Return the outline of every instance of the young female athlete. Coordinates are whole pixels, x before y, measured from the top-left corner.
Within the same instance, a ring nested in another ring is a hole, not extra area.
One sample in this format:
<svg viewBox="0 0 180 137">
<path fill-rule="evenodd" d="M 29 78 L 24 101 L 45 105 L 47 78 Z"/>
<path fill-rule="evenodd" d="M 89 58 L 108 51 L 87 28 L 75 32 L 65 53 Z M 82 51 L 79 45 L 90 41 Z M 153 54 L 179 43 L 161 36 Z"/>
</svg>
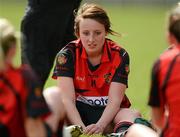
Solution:
<svg viewBox="0 0 180 137">
<path fill-rule="evenodd" d="M 160 56 L 155 63 L 152 70 L 152 82 L 150 93 L 149 103 L 147 103 L 151 106 L 152 110 L 152 121 L 160 133 L 162 137 L 179 137 L 180 133 L 180 123 L 179 119 L 180 107 L 180 75 L 179 71 L 180 65 L 180 14 L 180 5 L 177 5 L 170 13 L 168 25 L 168 33 L 167 38 L 169 42 L 170 47 L 163 53 Z M 151 130 L 146 127 L 144 127 L 141 125 L 133 125 L 129 130 L 127 137 L 155 137 L 159 136 L 158 134 Z"/>
<path fill-rule="evenodd" d="M 140 113 L 135 110 L 129 108 L 131 104 L 125 94 L 126 89 L 128 86 L 129 62 L 129 56 L 126 50 L 122 46 L 107 38 L 108 34 L 117 34 L 111 28 L 111 24 L 108 16 L 105 10 L 99 6 L 94 4 L 84 4 L 78 11 L 75 20 L 75 34 L 77 35 L 78 39 L 69 43 L 58 53 L 56 61 L 56 65 L 54 71 L 53 78 L 56 78 L 58 81 L 58 85 L 61 91 L 62 95 L 62 99 L 64 103 L 67 115 L 68 121 L 71 124 L 79 125 L 83 127 L 83 132 L 87 134 L 97 134 L 113 132 L 113 127 L 115 132 L 119 132 L 123 131 L 129 127 L 133 122 L 135 118 L 140 117 Z"/>
</svg>

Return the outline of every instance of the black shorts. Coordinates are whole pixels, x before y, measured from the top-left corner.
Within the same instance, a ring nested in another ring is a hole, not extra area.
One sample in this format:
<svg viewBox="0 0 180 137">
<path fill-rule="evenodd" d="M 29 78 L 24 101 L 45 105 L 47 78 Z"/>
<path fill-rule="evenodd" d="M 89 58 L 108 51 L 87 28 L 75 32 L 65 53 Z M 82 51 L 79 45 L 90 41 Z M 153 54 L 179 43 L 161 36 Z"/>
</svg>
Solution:
<svg viewBox="0 0 180 137">
<path fill-rule="evenodd" d="M 90 124 L 96 123 L 100 118 L 105 108 L 103 105 L 103 107 L 97 106 L 91 106 L 82 102 L 78 101 L 76 101 L 76 106 L 78 110 L 78 111 L 80 114 L 82 120 L 85 125 L 86 126 Z"/>
</svg>

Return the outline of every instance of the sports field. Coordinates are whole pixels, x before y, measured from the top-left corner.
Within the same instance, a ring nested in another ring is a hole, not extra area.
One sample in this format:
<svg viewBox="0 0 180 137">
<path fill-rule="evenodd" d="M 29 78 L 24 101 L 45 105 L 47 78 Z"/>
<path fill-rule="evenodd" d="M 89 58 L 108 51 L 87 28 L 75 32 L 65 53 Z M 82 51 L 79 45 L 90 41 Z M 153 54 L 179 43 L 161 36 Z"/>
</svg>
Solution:
<svg viewBox="0 0 180 137">
<path fill-rule="evenodd" d="M 122 37 L 111 36 L 111 38 L 120 44 L 129 52 L 130 58 L 130 67 L 131 69 L 129 79 L 129 87 L 126 92 L 132 103 L 132 107 L 137 109 L 147 118 L 149 118 L 149 109 L 147 105 L 147 101 L 149 92 L 150 82 L 150 73 L 152 65 L 154 61 L 158 56 L 167 46 L 165 38 L 165 31 L 166 27 L 165 22 L 166 13 L 170 8 L 166 6 L 147 6 L 143 5 L 139 6 L 132 6 L 134 5 L 129 6 L 102 4 L 107 11 L 111 20 L 112 24 L 112 29 L 122 34 Z M 0 17 L 4 17 L 10 20 L 18 31 L 20 27 L 20 21 L 23 16 L 25 8 L 25 2 L 20 1 L 18 2 L 6 2 L 9 0 L 0 0 Z M 47 82 L 46 87 L 56 84 L 56 82 L 50 78 Z M 18 65 L 20 64 L 20 56 L 19 51 L 15 60 L 15 64 Z"/>
</svg>

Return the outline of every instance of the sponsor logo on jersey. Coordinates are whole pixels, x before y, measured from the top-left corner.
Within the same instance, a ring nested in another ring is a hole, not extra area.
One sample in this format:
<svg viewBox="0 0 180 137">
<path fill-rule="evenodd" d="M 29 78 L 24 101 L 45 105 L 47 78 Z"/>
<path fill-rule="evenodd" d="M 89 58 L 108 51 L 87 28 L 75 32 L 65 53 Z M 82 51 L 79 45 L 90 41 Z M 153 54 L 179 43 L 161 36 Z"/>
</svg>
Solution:
<svg viewBox="0 0 180 137">
<path fill-rule="evenodd" d="M 77 100 L 82 102 L 86 104 L 88 104 L 92 106 L 106 106 L 107 105 L 108 97 L 108 96 L 95 97 L 93 96 L 94 97 L 87 96 L 83 96 L 79 95 L 77 98 Z"/>
<path fill-rule="evenodd" d="M 83 76 L 84 77 L 80 76 L 76 76 L 76 80 L 81 81 L 85 81 L 85 77 Z"/>
</svg>

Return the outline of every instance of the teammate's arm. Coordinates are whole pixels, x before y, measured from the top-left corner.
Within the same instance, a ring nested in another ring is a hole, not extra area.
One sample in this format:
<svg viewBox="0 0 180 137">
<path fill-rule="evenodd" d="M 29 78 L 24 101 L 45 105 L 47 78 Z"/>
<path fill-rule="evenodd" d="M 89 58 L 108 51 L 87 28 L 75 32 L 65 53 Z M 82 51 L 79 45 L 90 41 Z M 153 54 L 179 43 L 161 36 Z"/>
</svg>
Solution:
<svg viewBox="0 0 180 137">
<path fill-rule="evenodd" d="M 152 122 L 157 129 L 158 130 L 159 130 L 163 129 L 166 124 L 167 114 L 163 112 L 165 112 L 164 109 L 163 109 L 159 107 L 152 107 L 151 111 L 152 115 L 151 113 Z"/>
<path fill-rule="evenodd" d="M 28 117 L 25 119 L 25 128 L 27 136 L 28 137 L 44 137 L 48 136 L 46 134 L 46 130 L 43 122 L 42 119 L 38 118 L 34 118 Z"/>
</svg>

